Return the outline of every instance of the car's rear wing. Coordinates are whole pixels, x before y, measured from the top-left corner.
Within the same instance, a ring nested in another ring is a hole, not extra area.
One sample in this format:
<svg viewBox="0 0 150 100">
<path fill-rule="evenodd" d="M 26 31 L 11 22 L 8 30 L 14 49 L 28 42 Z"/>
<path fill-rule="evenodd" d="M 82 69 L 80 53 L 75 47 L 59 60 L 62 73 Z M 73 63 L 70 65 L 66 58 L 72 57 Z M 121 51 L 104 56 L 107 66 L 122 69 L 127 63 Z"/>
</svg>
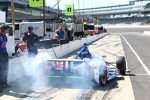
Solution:
<svg viewBox="0 0 150 100">
<path fill-rule="evenodd" d="M 86 60 L 74 59 L 48 59 L 48 61 L 56 61 L 69 62 L 84 62 Z"/>
<path fill-rule="evenodd" d="M 79 65 L 85 62 L 83 61 L 85 60 L 73 59 L 48 59 L 48 66 L 57 70 L 63 70 L 64 68 L 68 68 L 66 69 L 71 68 L 77 68 L 78 66 Z"/>
</svg>

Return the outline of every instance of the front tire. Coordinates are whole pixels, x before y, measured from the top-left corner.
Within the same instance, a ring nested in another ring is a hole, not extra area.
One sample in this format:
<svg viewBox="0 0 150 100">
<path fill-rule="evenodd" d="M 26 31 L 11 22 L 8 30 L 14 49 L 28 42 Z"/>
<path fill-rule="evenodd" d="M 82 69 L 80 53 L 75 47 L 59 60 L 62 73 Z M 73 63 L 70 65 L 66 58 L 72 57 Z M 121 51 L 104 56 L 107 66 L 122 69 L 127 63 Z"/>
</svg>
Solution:
<svg viewBox="0 0 150 100">
<path fill-rule="evenodd" d="M 126 61 L 124 56 L 120 56 L 120 58 L 119 56 L 116 62 L 116 66 L 119 71 L 121 75 L 125 75 L 126 69 Z"/>
</svg>

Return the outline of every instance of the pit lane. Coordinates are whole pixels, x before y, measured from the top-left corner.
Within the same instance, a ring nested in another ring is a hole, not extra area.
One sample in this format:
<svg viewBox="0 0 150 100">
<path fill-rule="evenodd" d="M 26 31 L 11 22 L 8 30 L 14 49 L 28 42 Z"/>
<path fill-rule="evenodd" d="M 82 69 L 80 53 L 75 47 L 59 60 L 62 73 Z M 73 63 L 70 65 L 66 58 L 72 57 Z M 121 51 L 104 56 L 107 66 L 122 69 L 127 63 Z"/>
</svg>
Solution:
<svg viewBox="0 0 150 100">
<path fill-rule="evenodd" d="M 76 83 L 72 81 L 66 81 L 63 85 L 61 81 L 53 84 L 51 80 L 51 85 L 47 87 L 40 87 L 35 90 L 34 91 L 29 88 L 30 86 L 32 82 L 32 80 L 29 81 L 28 78 L 26 80 L 25 77 L 24 77 L 12 83 L 13 85 L 13 87 L 9 89 L 4 90 L 3 94 L 1 94 L 0 100 L 2 99 L 5 100 L 14 100 L 18 99 L 23 100 L 48 100 L 106 100 L 110 99 L 115 100 L 120 100 L 120 99 L 124 100 L 125 95 L 126 96 L 128 100 L 134 100 L 131 84 L 128 76 L 119 76 L 119 77 L 109 82 L 108 82 L 106 86 L 97 88 L 98 87 L 89 86 L 85 86 L 85 84 L 79 83 L 76 80 Z M 119 35 L 118 34 L 116 35 L 109 35 L 89 45 L 89 49 L 93 55 L 106 55 L 108 60 L 114 61 L 116 58 L 116 56 L 124 55 L 123 49 L 121 43 Z M 71 55 L 70 56 L 70 57 L 76 53 L 76 52 Z M 21 82 L 23 84 L 18 84 Z M 75 83 L 73 86 L 72 83 Z M 29 87 L 28 88 L 24 88 L 27 87 Z"/>
<path fill-rule="evenodd" d="M 128 45 L 122 37 L 122 39 L 121 39 L 123 43 L 125 53 L 128 60 L 127 60 L 129 68 L 129 74 L 131 81 L 135 97 L 135 100 L 149 100 L 150 96 L 149 94 L 150 94 L 149 90 L 150 86 L 149 84 L 150 82 L 149 72 L 150 68 L 149 65 L 150 67 L 149 56 L 150 58 L 149 51 L 149 47 L 150 47 L 149 43 L 150 37 L 149 35 L 134 33 L 124 33 L 123 36 L 126 39 L 127 43 L 128 41 Z M 129 45 L 130 43 L 130 48 L 129 46 Z M 131 48 L 132 46 L 132 50 Z"/>
</svg>

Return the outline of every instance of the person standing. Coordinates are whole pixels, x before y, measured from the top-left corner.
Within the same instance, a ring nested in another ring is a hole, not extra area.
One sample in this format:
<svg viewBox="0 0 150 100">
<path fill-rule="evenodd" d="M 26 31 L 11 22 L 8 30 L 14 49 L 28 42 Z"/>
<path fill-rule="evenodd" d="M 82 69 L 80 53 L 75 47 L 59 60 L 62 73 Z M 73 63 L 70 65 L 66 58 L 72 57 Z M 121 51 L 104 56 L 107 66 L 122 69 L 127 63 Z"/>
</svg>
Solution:
<svg viewBox="0 0 150 100">
<path fill-rule="evenodd" d="M 38 54 L 38 47 L 39 37 L 34 33 L 33 32 L 33 27 L 31 26 L 28 27 L 28 32 L 26 32 L 23 38 L 23 41 L 27 43 L 28 55 L 30 56 L 34 56 Z"/>
<path fill-rule="evenodd" d="M 8 70 L 8 55 L 6 47 L 7 40 L 8 42 L 6 34 L 8 33 L 9 27 L 8 25 L 3 25 L 2 27 L 1 25 L 0 38 L 0 86 L 1 90 L 6 88 L 11 87 L 7 84 Z"/>
<path fill-rule="evenodd" d="M 61 26 L 60 28 L 55 31 L 57 33 L 58 37 L 60 40 L 64 40 L 65 38 L 65 33 L 63 29 L 62 28 Z"/>
</svg>

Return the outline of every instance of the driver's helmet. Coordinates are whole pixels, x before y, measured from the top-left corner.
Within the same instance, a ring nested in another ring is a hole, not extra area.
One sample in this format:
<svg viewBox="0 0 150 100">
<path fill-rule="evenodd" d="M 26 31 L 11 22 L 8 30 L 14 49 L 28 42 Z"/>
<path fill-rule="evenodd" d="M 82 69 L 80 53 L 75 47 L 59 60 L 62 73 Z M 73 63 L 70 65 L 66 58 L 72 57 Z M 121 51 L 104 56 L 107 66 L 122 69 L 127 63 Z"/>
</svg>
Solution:
<svg viewBox="0 0 150 100">
<path fill-rule="evenodd" d="M 87 47 L 87 43 L 84 43 L 84 46 Z"/>
</svg>

